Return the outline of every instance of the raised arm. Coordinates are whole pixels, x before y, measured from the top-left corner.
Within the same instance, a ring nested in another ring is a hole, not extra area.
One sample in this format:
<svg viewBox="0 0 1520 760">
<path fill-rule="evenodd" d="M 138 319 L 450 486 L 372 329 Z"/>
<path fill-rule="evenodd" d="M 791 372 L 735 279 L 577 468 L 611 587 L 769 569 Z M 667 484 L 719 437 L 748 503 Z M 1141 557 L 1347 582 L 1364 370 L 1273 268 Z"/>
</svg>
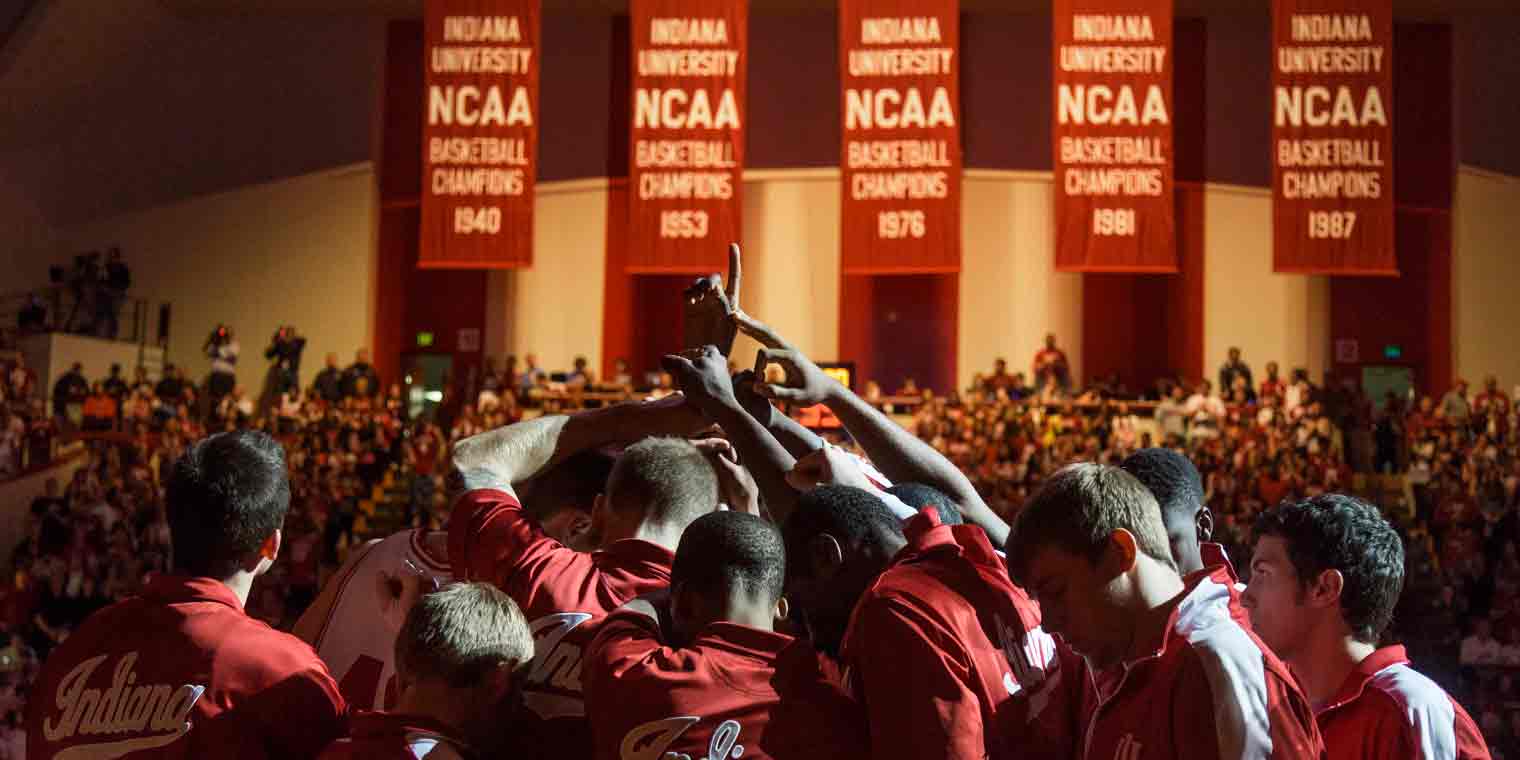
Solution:
<svg viewBox="0 0 1520 760">
<path fill-rule="evenodd" d="M 757 419 L 743 409 L 735 396 L 725 357 L 712 345 L 665 357 L 661 364 L 675 379 L 688 398 L 701 409 L 706 416 L 722 428 L 731 444 L 739 454 L 742 463 L 753 475 L 773 521 L 783 523 L 796 507 L 797 493 L 786 483 L 786 475 L 795 464 L 795 459 Z"/>
<path fill-rule="evenodd" d="M 822 403 L 828 406 L 878 469 L 894 482 L 915 482 L 935 487 L 956 500 L 966 521 L 984 528 L 995 547 L 1006 543 L 1009 527 L 988 506 L 961 471 L 937 451 L 824 373 L 800 351 L 785 349 L 763 349 L 758 352 L 755 371 L 756 377 L 762 377 L 765 367 L 773 363 L 783 366 L 787 376 L 785 385 L 767 384 L 757 380 L 756 391 L 766 397 L 802 403 Z"/>
<path fill-rule="evenodd" d="M 579 452 L 607 445 L 634 441 L 647 436 L 671 435 L 682 436 L 697 432 L 707 426 L 706 419 L 681 396 L 672 396 L 658 401 L 622 404 L 572 415 L 549 415 L 510 425 L 463 439 L 453 445 L 451 483 L 455 493 L 483 488 L 497 488 L 511 492 L 512 485 L 526 480 Z"/>
</svg>

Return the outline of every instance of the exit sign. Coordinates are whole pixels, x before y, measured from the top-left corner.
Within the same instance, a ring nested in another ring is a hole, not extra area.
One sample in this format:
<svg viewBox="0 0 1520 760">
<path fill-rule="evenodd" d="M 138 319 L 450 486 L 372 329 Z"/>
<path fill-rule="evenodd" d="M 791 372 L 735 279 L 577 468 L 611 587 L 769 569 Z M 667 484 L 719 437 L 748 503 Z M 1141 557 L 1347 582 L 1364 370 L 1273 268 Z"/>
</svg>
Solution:
<svg viewBox="0 0 1520 760">
<path fill-rule="evenodd" d="M 1388 344 L 1384 346 L 1383 353 L 1384 359 L 1393 360 L 1401 359 L 1403 355 L 1402 346 L 1397 344 Z"/>
<path fill-rule="evenodd" d="M 434 341 L 434 334 L 431 332 L 418 332 L 416 335 L 416 345 L 419 347 L 428 347 L 433 345 Z"/>
</svg>

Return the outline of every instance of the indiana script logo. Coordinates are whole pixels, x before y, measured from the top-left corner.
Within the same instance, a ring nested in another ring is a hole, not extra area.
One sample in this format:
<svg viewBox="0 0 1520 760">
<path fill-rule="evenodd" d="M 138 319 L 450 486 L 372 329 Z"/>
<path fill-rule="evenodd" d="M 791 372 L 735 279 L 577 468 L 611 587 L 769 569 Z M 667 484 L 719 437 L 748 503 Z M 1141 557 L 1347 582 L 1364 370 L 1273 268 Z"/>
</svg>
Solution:
<svg viewBox="0 0 1520 760">
<path fill-rule="evenodd" d="M 591 619 L 592 615 L 585 613 L 554 613 L 532 621 L 529 626 L 535 640 L 535 655 L 524 692 L 524 704 L 542 719 L 584 716 L 584 709 L 580 673 L 583 654 L 582 647 L 564 640 L 572 630 Z"/>
<path fill-rule="evenodd" d="M 1023 633 L 1005 624 L 1001 617 L 995 615 L 993 620 L 1001 647 L 1013 672 L 1004 674 L 1003 685 L 1010 696 L 1027 690 L 1029 702 L 1029 720 L 1035 719 L 1048 703 L 1051 693 L 1061 678 L 1055 640 L 1039 626 Z"/>
<path fill-rule="evenodd" d="M 690 728 L 702 719 L 695 716 L 677 716 L 645 723 L 631 730 L 625 737 L 620 748 L 620 760 L 739 760 L 745 752 L 744 746 L 737 743 L 742 728 L 735 720 L 725 720 L 715 729 L 710 739 L 706 755 L 695 758 L 683 753 L 668 750 Z"/>
<path fill-rule="evenodd" d="M 203 685 L 138 684 L 135 664 L 139 656 L 135 651 L 121 655 L 114 668 L 110 687 L 104 690 L 86 687 L 92 676 L 112 655 L 102 655 L 80 662 L 60 683 L 54 697 L 54 713 L 43 722 L 43 734 L 47 741 L 57 743 L 80 736 L 84 737 L 139 734 L 131 738 L 100 741 L 72 746 L 56 753 L 55 760 L 112 760 L 134 752 L 166 746 L 183 737 L 191 728 L 190 713 L 207 688 Z"/>
</svg>

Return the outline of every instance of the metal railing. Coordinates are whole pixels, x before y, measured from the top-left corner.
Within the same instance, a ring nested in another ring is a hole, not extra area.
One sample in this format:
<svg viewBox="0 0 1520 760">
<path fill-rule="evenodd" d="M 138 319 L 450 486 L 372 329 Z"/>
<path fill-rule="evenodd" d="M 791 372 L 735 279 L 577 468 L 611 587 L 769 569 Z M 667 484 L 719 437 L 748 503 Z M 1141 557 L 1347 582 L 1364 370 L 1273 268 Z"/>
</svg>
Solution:
<svg viewBox="0 0 1520 760">
<path fill-rule="evenodd" d="M 15 349 L 22 335 L 41 333 L 68 333 L 143 345 L 153 344 L 165 345 L 168 335 L 155 335 L 151 329 L 150 303 L 145 299 L 111 293 L 102 289 L 82 289 L 67 285 L 52 285 L 34 290 L 0 294 L 0 350 Z"/>
</svg>

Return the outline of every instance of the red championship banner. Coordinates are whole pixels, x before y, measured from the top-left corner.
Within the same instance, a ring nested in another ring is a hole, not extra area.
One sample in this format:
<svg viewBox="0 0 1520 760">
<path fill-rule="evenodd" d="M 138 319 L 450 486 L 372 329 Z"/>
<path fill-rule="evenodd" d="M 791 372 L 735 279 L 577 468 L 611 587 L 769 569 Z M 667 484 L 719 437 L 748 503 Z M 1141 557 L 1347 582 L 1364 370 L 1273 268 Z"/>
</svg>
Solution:
<svg viewBox="0 0 1520 760">
<path fill-rule="evenodd" d="M 1274 271 L 1284 273 L 1355 275 L 1395 275 L 1392 97 L 1393 12 L 1391 0 L 1275 0 L 1273 4 L 1273 41 Z"/>
<path fill-rule="evenodd" d="M 721 271 L 725 264 L 728 243 L 740 241 L 747 57 L 747 0 L 631 0 L 633 109 L 629 183 L 630 210 L 627 271 L 638 273 L 687 273 Z"/>
<path fill-rule="evenodd" d="M 424 45 L 425 89 L 419 253 L 419 268 L 514 268 L 531 266 L 539 100 L 540 0 L 425 0 Z"/>
<path fill-rule="evenodd" d="M 839 29 L 842 100 L 842 203 L 841 264 L 843 274 L 931 273 L 960 271 L 962 152 L 960 136 L 958 0 L 841 0 Z"/>
<path fill-rule="evenodd" d="M 1173 10 L 1171 0 L 1054 0 L 1054 100 L 1053 151 L 1057 269 L 1068 271 L 1116 272 L 1177 272 L 1173 170 Z"/>
</svg>

